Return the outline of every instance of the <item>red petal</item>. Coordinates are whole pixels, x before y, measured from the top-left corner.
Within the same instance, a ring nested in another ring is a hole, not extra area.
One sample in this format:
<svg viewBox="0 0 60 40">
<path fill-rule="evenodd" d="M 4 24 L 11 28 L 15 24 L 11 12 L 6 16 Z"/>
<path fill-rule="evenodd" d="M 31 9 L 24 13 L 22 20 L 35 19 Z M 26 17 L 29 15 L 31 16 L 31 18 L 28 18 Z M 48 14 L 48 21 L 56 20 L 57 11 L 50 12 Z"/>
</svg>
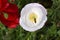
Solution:
<svg viewBox="0 0 60 40">
<path fill-rule="evenodd" d="M 3 11 L 5 12 L 11 17 L 8 17 L 8 20 L 15 20 L 15 17 L 16 19 L 19 15 L 18 14 L 18 8 L 15 4 L 13 5 L 14 4 L 9 4 L 9 6 Z M 14 17 L 14 18 L 13 19 L 13 17 Z"/>
<path fill-rule="evenodd" d="M 13 4 L 8 3 L 10 4 L 8 6 L 4 11 L 11 14 L 13 13 L 14 15 L 15 13 L 18 14 L 18 9 L 17 5 Z"/>
<path fill-rule="evenodd" d="M 5 7 L 6 3 L 8 3 L 8 0 L 0 0 L 0 9 L 4 7 Z"/>
<path fill-rule="evenodd" d="M 14 19 L 16 20 L 13 20 L 9 21 L 11 20 L 6 20 L 3 15 L 2 13 L 0 16 L 0 21 L 5 25 L 10 28 L 16 28 L 16 27 L 19 23 L 19 18 Z"/>
<path fill-rule="evenodd" d="M 9 6 L 3 11 L 7 13 L 9 17 L 8 18 L 7 20 L 14 20 L 19 16 L 18 12 L 18 8 L 15 4 L 13 5 L 14 4 L 9 4 Z"/>
<path fill-rule="evenodd" d="M 6 9 L 2 11 L 8 14 L 8 19 L 5 19 L 4 15 L 2 14 L 4 13 L 1 13 L 0 18 L 0 20 L 2 23 L 10 28 L 14 28 L 19 24 L 19 20 L 18 7 L 14 4 L 15 5 L 8 3 L 9 4 L 6 8 Z"/>
<path fill-rule="evenodd" d="M 19 20 L 17 19 L 13 21 L 12 20 L 10 25 L 9 23 L 8 26 L 10 28 L 16 28 L 19 23 Z"/>
</svg>

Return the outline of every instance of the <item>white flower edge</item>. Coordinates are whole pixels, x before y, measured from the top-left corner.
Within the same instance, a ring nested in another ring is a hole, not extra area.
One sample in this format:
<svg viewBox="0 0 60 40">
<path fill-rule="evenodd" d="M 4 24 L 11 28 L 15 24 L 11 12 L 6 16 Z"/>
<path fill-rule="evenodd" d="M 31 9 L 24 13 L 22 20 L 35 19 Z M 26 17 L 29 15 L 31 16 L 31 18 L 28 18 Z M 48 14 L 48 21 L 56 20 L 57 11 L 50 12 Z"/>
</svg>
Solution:
<svg viewBox="0 0 60 40">
<path fill-rule="evenodd" d="M 41 11 L 42 9 L 45 16 L 46 14 L 47 16 L 47 11 L 41 4 L 37 3 L 30 3 L 26 5 L 22 8 L 21 13 L 24 13 L 23 11 L 25 10 L 25 12 L 26 12 L 28 8 L 28 12 L 31 7 L 36 6 L 40 8 L 41 8 Z M 21 16 L 25 16 L 22 14 L 21 14 Z M 44 9 L 45 10 L 43 10 L 43 9 Z M 30 8 L 29 8 L 29 7 L 30 7 Z"/>
<path fill-rule="evenodd" d="M 45 15 L 47 15 L 47 11 L 46 10 L 41 4 L 35 3 L 32 3 L 28 4 L 22 9 L 21 14 L 20 21 L 19 22 L 21 26 L 24 30 L 32 32 L 42 28 L 47 20 L 47 16 Z M 25 22 L 24 17 L 25 19 L 25 15 L 26 15 L 28 10 L 29 13 L 29 10 L 32 6 L 33 7 L 34 6 L 41 8 L 42 11 L 43 9 L 43 13 L 44 15 L 41 22 L 38 26 L 34 27 L 28 27 Z M 26 12 L 26 14 L 24 14 L 25 12 Z M 29 8 L 29 7 L 30 7 L 30 8 Z"/>
<path fill-rule="evenodd" d="M 20 24 L 24 30 L 32 32 L 36 31 L 42 28 L 47 20 L 47 17 L 45 17 L 43 21 L 38 27 L 34 27 L 34 28 L 26 26 L 24 22 L 23 22 L 21 18 L 20 19 Z"/>
</svg>

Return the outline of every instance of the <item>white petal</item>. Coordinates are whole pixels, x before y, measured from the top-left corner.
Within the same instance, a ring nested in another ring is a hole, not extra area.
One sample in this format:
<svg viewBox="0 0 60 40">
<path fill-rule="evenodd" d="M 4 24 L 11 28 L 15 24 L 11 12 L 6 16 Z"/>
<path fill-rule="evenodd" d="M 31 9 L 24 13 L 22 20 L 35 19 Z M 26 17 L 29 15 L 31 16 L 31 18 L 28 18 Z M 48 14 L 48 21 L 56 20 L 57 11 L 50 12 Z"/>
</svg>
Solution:
<svg viewBox="0 0 60 40">
<path fill-rule="evenodd" d="M 25 24 L 27 23 L 24 23 L 20 18 L 20 24 L 23 28 L 24 29 L 27 31 L 28 31 L 32 32 L 42 28 L 47 20 L 47 19 L 46 15 L 42 20 L 40 24 L 38 26 L 34 27 L 30 27 Z"/>
<path fill-rule="evenodd" d="M 22 10 L 21 13 L 20 22 L 19 22 L 23 29 L 26 29 L 24 30 L 32 32 L 42 28 L 47 20 L 47 16 L 46 18 L 47 13 L 46 9 L 40 4 L 36 3 L 29 3 L 31 4 L 27 4 Z M 29 13 L 32 13 L 30 12 L 34 12 L 38 14 L 39 18 L 37 25 L 32 25 L 34 24 L 30 23 L 28 19 Z M 31 26 L 32 26 L 32 27 L 31 28 Z M 34 26 L 34 27 L 33 28 L 33 26 Z"/>
<path fill-rule="evenodd" d="M 29 17 L 28 17 L 30 13 L 34 12 L 35 13 L 38 15 L 38 19 L 36 24 L 34 25 L 37 25 L 41 20 L 43 16 L 43 15 L 42 11 L 38 8 L 32 8 L 32 9 L 26 16 L 26 21 L 27 25 L 29 25 L 29 26 L 33 27 L 33 24 L 29 21 Z M 38 10 L 37 11 L 37 9 L 38 9 Z M 39 21 L 38 22 L 38 20 L 39 20 Z M 28 24 L 28 23 L 29 23 L 29 24 Z"/>
<path fill-rule="evenodd" d="M 22 9 L 21 13 L 24 13 L 21 15 L 26 14 L 30 11 L 30 9 L 34 8 L 38 8 L 42 10 L 45 16 L 46 14 L 47 16 L 47 11 L 41 4 L 35 3 L 31 3 L 29 4 L 28 4 Z"/>
</svg>

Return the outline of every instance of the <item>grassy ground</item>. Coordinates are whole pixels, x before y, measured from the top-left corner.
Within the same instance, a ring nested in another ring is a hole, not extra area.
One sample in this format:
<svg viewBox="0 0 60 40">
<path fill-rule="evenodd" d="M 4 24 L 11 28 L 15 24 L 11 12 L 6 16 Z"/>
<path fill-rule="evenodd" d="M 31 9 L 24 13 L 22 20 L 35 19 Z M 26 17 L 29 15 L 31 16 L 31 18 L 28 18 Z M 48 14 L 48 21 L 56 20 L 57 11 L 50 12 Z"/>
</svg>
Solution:
<svg viewBox="0 0 60 40">
<path fill-rule="evenodd" d="M 48 19 L 44 27 L 41 29 L 35 32 L 28 32 L 23 29 L 22 28 L 22 27 L 18 25 L 18 27 L 14 29 L 10 29 L 5 27 L 1 22 L 0 25 L 0 40 L 60 40 L 60 0 L 48 0 L 50 1 L 46 0 L 14 0 L 16 1 L 10 3 L 14 3 L 17 4 L 17 5 L 19 9 L 19 13 L 23 7 L 27 4 L 32 2 L 36 2 L 41 4 L 45 6 L 47 10 L 48 14 L 48 16 L 47 14 Z M 9 0 L 9 2 L 10 2 L 10 1 Z"/>
</svg>

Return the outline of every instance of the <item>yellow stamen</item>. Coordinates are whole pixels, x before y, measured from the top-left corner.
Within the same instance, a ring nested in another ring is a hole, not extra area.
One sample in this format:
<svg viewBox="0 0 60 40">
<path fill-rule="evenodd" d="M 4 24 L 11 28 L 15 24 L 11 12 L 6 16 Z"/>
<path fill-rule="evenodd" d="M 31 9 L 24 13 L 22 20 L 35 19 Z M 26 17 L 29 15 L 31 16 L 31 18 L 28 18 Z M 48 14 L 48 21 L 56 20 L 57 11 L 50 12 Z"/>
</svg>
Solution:
<svg viewBox="0 0 60 40">
<path fill-rule="evenodd" d="M 37 18 L 38 18 L 37 14 L 33 13 L 32 12 L 29 16 L 29 20 L 33 23 L 36 23 L 37 22 Z"/>
</svg>

